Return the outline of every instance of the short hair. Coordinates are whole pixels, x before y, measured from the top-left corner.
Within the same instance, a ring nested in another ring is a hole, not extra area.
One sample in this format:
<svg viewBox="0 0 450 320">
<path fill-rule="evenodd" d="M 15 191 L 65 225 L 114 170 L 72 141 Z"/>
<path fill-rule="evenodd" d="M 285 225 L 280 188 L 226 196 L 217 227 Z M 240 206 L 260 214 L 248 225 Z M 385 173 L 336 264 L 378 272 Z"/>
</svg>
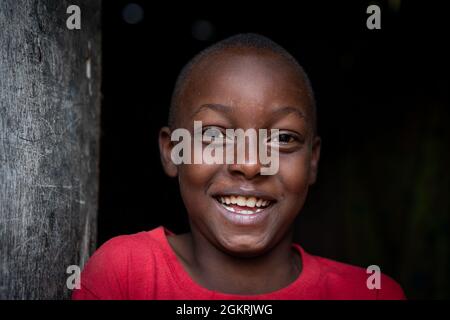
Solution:
<svg viewBox="0 0 450 320">
<path fill-rule="evenodd" d="M 260 49 L 269 51 L 278 55 L 285 59 L 294 66 L 305 81 L 309 96 L 312 102 L 312 117 L 314 134 L 316 131 L 316 104 L 314 95 L 309 78 L 297 60 L 284 48 L 272 40 L 262 35 L 253 33 L 245 33 L 235 35 L 220 41 L 206 48 L 193 57 L 182 69 L 176 81 L 174 89 L 172 94 L 169 112 L 168 123 L 171 128 L 173 127 L 176 119 L 176 116 L 180 103 L 179 99 L 190 76 L 193 70 L 198 64 L 198 63 L 214 54 L 228 49 L 239 48 Z"/>
</svg>

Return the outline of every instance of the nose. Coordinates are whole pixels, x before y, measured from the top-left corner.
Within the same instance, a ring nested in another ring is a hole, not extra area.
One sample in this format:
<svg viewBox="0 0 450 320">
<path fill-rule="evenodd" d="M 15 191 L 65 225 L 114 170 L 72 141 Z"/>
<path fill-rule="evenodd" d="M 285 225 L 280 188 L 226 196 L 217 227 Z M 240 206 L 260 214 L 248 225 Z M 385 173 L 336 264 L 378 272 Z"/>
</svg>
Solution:
<svg viewBox="0 0 450 320">
<path fill-rule="evenodd" d="M 236 175 L 240 175 L 244 177 L 249 180 L 258 177 L 260 174 L 261 166 L 258 160 L 256 163 L 248 163 L 250 162 L 243 163 L 229 164 L 228 166 L 228 170 L 231 174 Z"/>
<path fill-rule="evenodd" d="M 228 149 L 235 149 L 232 152 L 234 160 L 232 163 L 228 163 L 227 167 L 230 174 L 235 175 L 239 175 L 243 177 L 248 180 L 253 179 L 261 175 L 261 164 L 258 152 L 257 135 L 248 137 L 247 139 L 244 135 L 244 140 L 239 140 L 232 144 L 227 146 Z"/>
<path fill-rule="evenodd" d="M 253 179 L 260 175 L 261 167 L 259 163 L 244 163 L 240 164 L 232 164 L 228 165 L 228 170 L 231 174 L 236 175 L 241 175 L 247 179 L 249 179 L 247 180 Z"/>
</svg>

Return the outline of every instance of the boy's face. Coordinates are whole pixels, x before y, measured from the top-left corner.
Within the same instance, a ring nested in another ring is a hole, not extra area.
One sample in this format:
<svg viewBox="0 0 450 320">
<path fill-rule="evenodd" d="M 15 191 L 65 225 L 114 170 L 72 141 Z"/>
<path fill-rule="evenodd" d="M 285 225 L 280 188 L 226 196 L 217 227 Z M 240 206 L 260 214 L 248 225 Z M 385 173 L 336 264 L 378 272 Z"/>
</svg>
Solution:
<svg viewBox="0 0 450 320">
<path fill-rule="evenodd" d="M 171 143 L 168 129 L 163 127 L 160 137 L 160 144 L 165 171 L 172 176 L 178 175 L 181 193 L 191 221 L 192 232 L 198 232 L 217 248 L 230 254 L 241 256 L 253 256 L 266 252 L 290 233 L 293 221 L 303 206 L 309 186 L 315 181 L 320 151 L 320 139 L 314 135 L 312 104 L 305 81 L 287 60 L 266 51 L 229 49 L 204 59 L 194 68 L 180 97 L 181 104 L 177 114 L 175 127 L 188 129 L 193 134 L 193 121 L 202 121 L 203 129 L 214 128 L 225 133 L 225 129 L 279 129 L 279 171 L 273 175 L 260 175 L 260 164 L 183 164 L 176 166 L 170 160 Z"/>
</svg>

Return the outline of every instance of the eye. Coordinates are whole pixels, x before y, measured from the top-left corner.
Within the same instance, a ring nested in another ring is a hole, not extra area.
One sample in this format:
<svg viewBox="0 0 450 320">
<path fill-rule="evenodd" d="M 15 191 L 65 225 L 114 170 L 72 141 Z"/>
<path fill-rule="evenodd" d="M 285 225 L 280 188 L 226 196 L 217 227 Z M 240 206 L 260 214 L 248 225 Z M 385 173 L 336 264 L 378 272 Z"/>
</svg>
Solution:
<svg viewBox="0 0 450 320">
<path fill-rule="evenodd" d="M 281 143 L 288 143 L 293 142 L 295 141 L 295 137 L 289 134 L 280 134 L 278 137 L 278 141 Z"/>
<path fill-rule="evenodd" d="M 223 140 L 225 137 L 225 135 L 222 129 L 218 127 L 214 127 L 212 126 L 210 127 L 205 127 L 202 133 L 203 138 L 205 142 L 213 142 L 216 140 L 218 140 L 223 141 Z M 207 138 L 209 139 L 204 139 Z"/>
<path fill-rule="evenodd" d="M 271 139 L 271 143 L 272 142 L 278 143 L 283 145 L 296 142 L 297 140 L 297 139 L 293 134 L 285 133 L 279 133 L 278 135 L 274 135 Z"/>
</svg>

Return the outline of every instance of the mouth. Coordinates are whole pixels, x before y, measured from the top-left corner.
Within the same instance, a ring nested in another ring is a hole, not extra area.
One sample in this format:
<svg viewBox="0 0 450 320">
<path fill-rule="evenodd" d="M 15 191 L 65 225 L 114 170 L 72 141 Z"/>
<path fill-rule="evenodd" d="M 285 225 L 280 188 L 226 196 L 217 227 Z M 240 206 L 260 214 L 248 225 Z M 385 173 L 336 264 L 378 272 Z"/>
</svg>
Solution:
<svg viewBox="0 0 450 320">
<path fill-rule="evenodd" d="M 256 196 L 230 195 L 219 195 L 215 197 L 216 201 L 226 210 L 233 213 L 237 214 L 246 215 L 253 215 L 261 212 L 272 206 L 275 201 L 261 198 Z"/>
</svg>

